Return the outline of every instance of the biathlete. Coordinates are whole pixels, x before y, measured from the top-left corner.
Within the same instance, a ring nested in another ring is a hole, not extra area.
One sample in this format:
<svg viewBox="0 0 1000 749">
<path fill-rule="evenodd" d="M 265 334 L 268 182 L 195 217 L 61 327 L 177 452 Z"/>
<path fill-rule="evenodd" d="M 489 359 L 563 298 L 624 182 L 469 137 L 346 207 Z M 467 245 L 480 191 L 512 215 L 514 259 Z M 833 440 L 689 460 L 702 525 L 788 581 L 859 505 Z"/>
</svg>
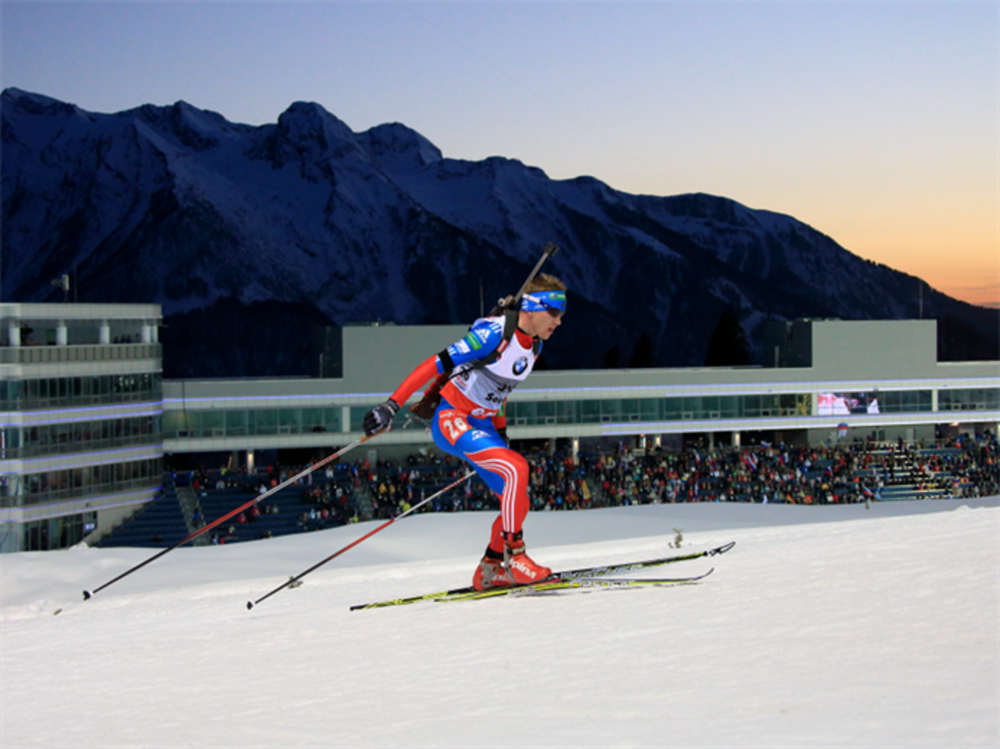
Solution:
<svg viewBox="0 0 1000 749">
<path fill-rule="evenodd" d="M 407 377 L 389 399 L 365 415 L 364 431 L 369 437 L 389 428 L 395 415 L 412 394 L 434 377 L 436 381 L 412 411 L 430 418 L 433 438 L 439 448 L 469 462 L 500 500 L 501 512 L 493 524 L 487 551 L 474 573 L 473 586 L 478 590 L 505 585 L 536 582 L 551 575 L 551 570 L 534 562 L 526 553 L 522 526 L 531 505 L 527 493 L 529 470 L 527 460 L 508 446 L 504 408 L 508 394 L 529 375 L 544 343 L 560 325 L 566 309 L 566 286 L 549 274 L 539 274 L 526 285 L 518 310 L 478 319 L 465 337 L 423 362 Z M 512 332 L 506 315 L 516 316 L 516 327 Z"/>
</svg>

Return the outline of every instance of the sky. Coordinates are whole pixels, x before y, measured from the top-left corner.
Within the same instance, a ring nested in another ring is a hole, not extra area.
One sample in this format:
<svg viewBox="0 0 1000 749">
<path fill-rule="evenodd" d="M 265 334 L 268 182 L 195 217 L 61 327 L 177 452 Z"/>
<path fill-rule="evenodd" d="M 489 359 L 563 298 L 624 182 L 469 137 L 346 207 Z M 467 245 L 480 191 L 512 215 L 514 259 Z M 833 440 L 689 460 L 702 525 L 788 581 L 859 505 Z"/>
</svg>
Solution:
<svg viewBox="0 0 1000 749">
<path fill-rule="evenodd" d="M 249 610 L 245 606 L 374 529 L 375 522 L 246 543 L 177 549 L 83 601 L 80 591 L 95 589 L 157 553 L 151 549 L 110 548 L 5 554 L 0 569 L 0 701 L 4 749 L 67 747 L 101 749 L 411 747 L 728 747 L 995 749 L 998 744 L 998 583 L 1000 511 L 993 500 L 926 500 L 826 506 L 699 503 L 529 514 L 524 530 L 533 558 L 562 570 L 701 552 L 734 540 L 726 553 L 620 575 L 628 578 L 713 574 L 694 585 L 499 598 L 354 611 L 349 606 L 467 586 L 488 535 L 494 512 L 433 513 L 403 519 Z"/>
<path fill-rule="evenodd" d="M 998 104 L 998 4 L 994 2 L 473 2 L 215 2 L 175 1 L 71 2 L 3 0 L 0 4 L 0 83 L 106 113 L 182 100 L 240 123 L 271 124 L 294 101 L 316 101 L 357 132 L 385 122 L 401 122 L 425 136 L 451 158 L 477 160 L 498 154 L 542 169 L 554 180 L 591 175 L 626 193 L 664 195 L 704 192 L 801 219 L 856 254 L 924 279 L 931 287 L 973 303 L 1000 307 L 1000 108 Z"/>
</svg>

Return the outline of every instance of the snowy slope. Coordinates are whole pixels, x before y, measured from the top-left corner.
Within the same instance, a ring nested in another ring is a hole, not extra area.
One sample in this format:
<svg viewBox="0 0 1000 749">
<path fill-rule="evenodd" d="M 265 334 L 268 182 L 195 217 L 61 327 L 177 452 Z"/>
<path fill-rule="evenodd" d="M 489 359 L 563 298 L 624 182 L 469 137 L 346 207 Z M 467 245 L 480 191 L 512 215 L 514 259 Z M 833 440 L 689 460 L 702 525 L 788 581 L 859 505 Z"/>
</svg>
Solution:
<svg viewBox="0 0 1000 749">
<path fill-rule="evenodd" d="M 998 589 L 1000 510 L 995 499 L 840 507 L 686 505 L 532 514 L 525 527 L 530 549 L 538 560 L 561 567 L 663 555 L 680 527 L 688 551 L 735 539 L 737 547 L 723 556 L 676 565 L 671 571 L 716 571 L 699 585 L 349 611 L 354 603 L 464 585 L 483 546 L 491 517 L 482 514 L 422 515 L 400 521 L 306 578 L 302 587 L 283 591 L 249 611 L 244 605 L 358 537 L 371 525 L 237 545 L 178 549 L 82 603 L 80 595 L 151 555 L 148 550 L 76 550 L 3 556 L 1 742 L 5 747 L 668 746 L 795 746 L 996 747 L 998 739 Z"/>
</svg>

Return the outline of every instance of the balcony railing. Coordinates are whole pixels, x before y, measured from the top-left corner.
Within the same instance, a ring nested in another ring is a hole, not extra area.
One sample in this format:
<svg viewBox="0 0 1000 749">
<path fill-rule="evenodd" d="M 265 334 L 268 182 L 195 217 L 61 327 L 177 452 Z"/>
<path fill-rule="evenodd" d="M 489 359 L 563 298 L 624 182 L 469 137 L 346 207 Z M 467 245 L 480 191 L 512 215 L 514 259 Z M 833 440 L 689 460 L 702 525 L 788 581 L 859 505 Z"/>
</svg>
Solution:
<svg viewBox="0 0 1000 749">
<path fill-rule="evenodd" d="M 126 343 L 117 344 L 25 346 L 0 348 L 0 364 L 37 364 L 155 359 L 162 359 L 162 346 L 158 343 Z"/>
</svg>

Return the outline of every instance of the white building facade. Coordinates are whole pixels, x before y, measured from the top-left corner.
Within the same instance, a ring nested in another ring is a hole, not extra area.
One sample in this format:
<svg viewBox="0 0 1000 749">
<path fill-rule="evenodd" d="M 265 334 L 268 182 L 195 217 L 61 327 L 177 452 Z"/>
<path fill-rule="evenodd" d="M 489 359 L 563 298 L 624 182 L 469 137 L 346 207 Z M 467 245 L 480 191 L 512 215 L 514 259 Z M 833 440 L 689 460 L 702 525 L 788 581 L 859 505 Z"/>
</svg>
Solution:
<svg viewBox="0 0 1000 749">
<path fill-rule="evenodd" d="M 162 356 L 158 336 L 161 314 L 159 305 L 40 304 L 0 304 L 0 552 L 65 548 L 111 528 L 156 496 L 162 486 L 163 460 L 162 411 Z"/>
</svg>

